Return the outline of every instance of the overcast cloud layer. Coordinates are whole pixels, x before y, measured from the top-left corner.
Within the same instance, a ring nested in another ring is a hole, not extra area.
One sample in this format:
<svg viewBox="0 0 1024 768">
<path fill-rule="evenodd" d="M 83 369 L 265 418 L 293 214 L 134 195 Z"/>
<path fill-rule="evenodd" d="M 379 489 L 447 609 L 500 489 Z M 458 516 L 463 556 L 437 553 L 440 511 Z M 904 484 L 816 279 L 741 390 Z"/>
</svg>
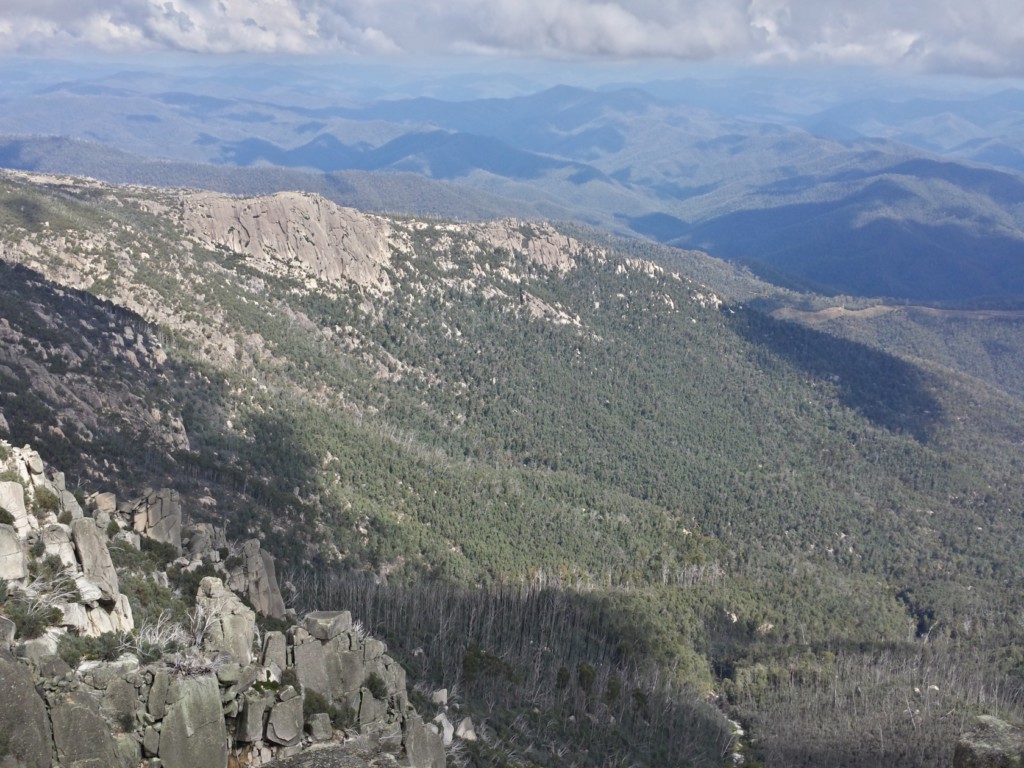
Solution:
<svg viewBox="0 0 1024 768">
<path fill-rule="evenodd" d="M 667 57 L 688 60 L 724 59 L 769 63 L 802 62 L 899 66 L 913 70 L 1024 76 L 1024 10 L 1017 0 L 825 0 L 5 0 L 0 3 L 0 53 L 58 55 L 88 52 L 190 51 L 203 53 L 492 54 L 568 57 Z"/>
</svg>

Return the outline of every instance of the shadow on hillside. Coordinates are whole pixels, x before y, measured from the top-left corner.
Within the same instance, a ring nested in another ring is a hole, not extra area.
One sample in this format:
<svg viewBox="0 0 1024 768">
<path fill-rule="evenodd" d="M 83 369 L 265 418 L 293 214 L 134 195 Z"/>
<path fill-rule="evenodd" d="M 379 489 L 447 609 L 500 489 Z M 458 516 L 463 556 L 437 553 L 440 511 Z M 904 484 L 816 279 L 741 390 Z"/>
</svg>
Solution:
<svg viewBox="0 0 1024 768">
<path fill-rule="evenodd" d="M 908 434 L 919 442 L 927 442 L 935 426 L 942 419 L 942 407 L 931 392 L 930 377 L 925 371 L 901 359 L 859 343 L 835 337 L 792 322 L 777 320 L 754 310 L 736 309 L 732 328 L 742 337 L 763 351 L 768 357 L 760 364 L 770 368 L 773 358 L 795 365 L 815 378 L 835 385 L 840 402 L 876 425 L 893 432 Z"/>
<path fill-rule="evenodd" d="M 31 444 L 47 461 L 67 474 L 70 485 L 118 483 L 119 489 L 167 485 L 184 489 L 186 479 L 205 482 L 194 473 L 192 458 L 202 450 L 196 427 L 197 401 L 215 424 L 223 424 L 222 409 L 225 393 L 222 381 L 182 359 L 171 346 L 163 350 L 168 356 L 160 363 L 153 351 L 161 348 L 162 331 L 133 311 L 83 291 L 55 284 L 42 274 L 24 266 L 0 261 L 0 317 L 9 329 L 0 348 L 0 409 L 8 424 L 7 439 L 15 445 Z M 172 424 L 180 413 L 191 443 L 191 452 L 183 452 Z M 151 415 L 159 409 L 159 420 Z"/>
</svg>

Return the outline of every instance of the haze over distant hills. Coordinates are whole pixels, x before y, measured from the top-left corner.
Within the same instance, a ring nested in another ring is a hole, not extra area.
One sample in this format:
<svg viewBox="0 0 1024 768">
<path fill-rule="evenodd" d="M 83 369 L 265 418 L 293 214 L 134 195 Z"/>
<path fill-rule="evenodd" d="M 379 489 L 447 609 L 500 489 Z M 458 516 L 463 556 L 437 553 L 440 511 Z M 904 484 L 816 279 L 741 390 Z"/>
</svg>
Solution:
<svg viewBox="0 0 1024 768">
<path fill-rule="evenodd" d="M 247 71 L 238 67 L 200 75 L 147 72 L 88 72 L 80 78 L 37 75 L 23 86 L 6 86 L 2 98 L 0 165 L 25 169 L 85 173 L 110 180 L 197 186 L 248 193 L 300 188 L 315 190 L 341 203 L 379 210 L 478 218 L 505 215 L 579 221 L 623 234 L 637 234 L 742 262 L 769 279 L 825 292 L 889 296 L 927 302 L 1024 297 L 1024 180 L 1019 146 L 1024 123 L 1024 93 L 1013 88 L 953 96 L 854 81 L 827 86 L 811 80 L 782 82 L 761 76 L 623 84 L 596 89 L 565 86 L 534 90 L 528 81 L 450 81 L 454 98 L 389 98 L 354 77 L 282 68 Z M 488 90 L 502 96 L 464 98 Z"/>
</svg>

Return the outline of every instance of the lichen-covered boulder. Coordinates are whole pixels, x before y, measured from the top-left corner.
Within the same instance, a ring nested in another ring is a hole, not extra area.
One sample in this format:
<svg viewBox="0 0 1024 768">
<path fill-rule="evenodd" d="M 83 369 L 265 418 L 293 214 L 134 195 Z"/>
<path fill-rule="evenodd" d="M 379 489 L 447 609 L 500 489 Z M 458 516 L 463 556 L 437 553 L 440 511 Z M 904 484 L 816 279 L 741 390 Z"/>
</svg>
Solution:
<svg viewBox="0 0 1024 768">
<path fill-rule="evenodd" d="M 31 768 L 49 768 L 52 761 L 50 724 L 44 702 L 34 687 L 28 666 L 17 662 L 5 652 L 0 651 L 0 734 L 6 735 L 6 753 L 16 764 Z"/>
<path fill-rule="evenodd" d="M 57 763 L 63 766 L 75 766 L 79 768 L 103 768 L 120 765 L 117 746 L 109 726 L 100 713 L 97 703 L 85 692 L 77 691 L 67 694 L 60 701 L 51 701 L 50 712 Z"/>
<path fill-rule="evenodd" d="M 266 740 L 281 746 L 291 746 L 298 743 L 303 733 L 303 698 L 295 694 L 294 689 L 285 689 L 291 690 L 292 696 L 283 701 L 279 701 L 275 703 L 267 721 L 266 734 Z"/>
<path fill-rule="evenodd" d="M 164 768 L 224 768 L 227 761 L 227 736 L 218 683 L 214 676 L 174 679 L 168 688 L 168 703 L 160 734 L 159 756 Z"/>
</svg>

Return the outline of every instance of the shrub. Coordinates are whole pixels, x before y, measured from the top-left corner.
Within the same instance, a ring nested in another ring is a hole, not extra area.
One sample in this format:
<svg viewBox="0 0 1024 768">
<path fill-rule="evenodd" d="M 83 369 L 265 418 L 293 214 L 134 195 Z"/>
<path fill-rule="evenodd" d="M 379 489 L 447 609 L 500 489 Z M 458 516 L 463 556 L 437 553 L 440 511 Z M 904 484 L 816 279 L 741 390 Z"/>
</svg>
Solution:
<svg viewBox="0 0 1024 768">
<path fill-rule="evenodd" d="M 8 601 L 6 607 L 7 615 L 16 624 L 16 636 L 22 639 L 31 639 L 41 636 L 47 628 L 61 620 L 63 616 L 62 612 L 57 608 L 49 605 L 42 601 L 19 599 Z"/>
<path fill-rule="evenodd" d="M 339 706 L 329 703 L 325 697 L 315 691 L 308 690 L 304 693 L 303 704 L 303 711 L 304 719 L 309 720 L 313 715 L 324 713 L 328 715 L 334 728 L 341 730 L 352 727 L 356 721 L 356 712 L 347 705 Z"/>
<path fill-rule="evenodd" d="M 123 650 L 122 639 L 114 633 L 105 633 L 97 637 L 90 637 L 67 634 L 61 637 L 58 643 L 58 656 L 73 668 L 77 667 L 82 660 L 86 659 L 110 661 L 116 660 Z"/>
<path fill-rule="evenodd" d="M 41 538 L 35 540 L 29 550 L 30 555 L 34 558 L 42 557 L 45 552 L 45 544 Z"/>
<path fill-rule="evenodd" d="M 153 560 L 155 560 L 159 569 L 163 569 L 174 560 L 178 557 L 178 553 L 173 545 L 162 542 L 143 536 L 140 541 L 140 548 L 142 552 L 151 555 Z"/>
<path fill-rule="evenodd" d="M 108 539 L 112 539 L 121 531 L 120 527 L 116 521 L 112 520 L 107 524 L 105 531 Z"/>
<path fill-rule="evenodd" d="M 46 488 L 36 488 L 34 504 L 37 516 L 51 512 L 56 513 L 59 508 L 59 499 L 53 492 Z"/>
<path fill-rule="evenodd" d="M 4 579 L 0 579 L 0 603 L 6 603 L 9 593 L 8 582 Z"/>
<path fill-rule="evenodd" d="M 10 448 L 6 445 L 0 443 L 0 461 L 5 461 L 11 456 L 11 452 Z"/>
<path fill-rule="evenodd" d="M 58 522 L 64 525 L 70 525 L 72 521 L 72 513 L 68 510 L 63 510 L 58 516 Z"/>
<path fill-rule="evenodd" d="M 296 670 L 291 666 L 282 673 L 280 685 L 283 687 L 292 686 L 297 691 L 302 691 L 302 687 L 299 681 Z"/>
<path fill-rule="evenodd" d="M 316 691 L 312 690 L 308 690 L 304 692 L 303 701 L 303 712 L 304 718 L 308 720 L 311 716 L 321 713 L 327 713 L 331 705 L 323 695 Z"/>
<path fill-rule="evenodd" d="M 387 700 L 388 696 L 388 690 L 385 682 L 378 673 L 373 672 L 364 680 L 364 685 L 376 699 L 383 700 Z"/>
<path fill-rule="evenodd" d="M 0 524 L 14 525 L 15 519 L 11 513 L 4 508 L 0 506 Z"/>
</svg>

